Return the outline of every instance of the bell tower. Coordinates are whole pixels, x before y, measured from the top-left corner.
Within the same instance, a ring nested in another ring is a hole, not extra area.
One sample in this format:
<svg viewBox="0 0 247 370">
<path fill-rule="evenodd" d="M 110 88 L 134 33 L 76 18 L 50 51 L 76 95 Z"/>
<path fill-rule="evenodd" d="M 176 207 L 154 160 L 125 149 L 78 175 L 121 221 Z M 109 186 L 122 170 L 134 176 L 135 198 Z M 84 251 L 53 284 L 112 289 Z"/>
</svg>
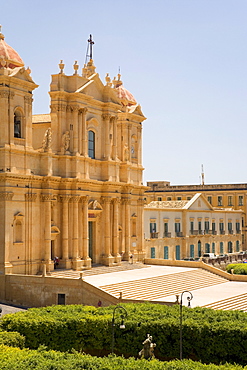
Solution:
<svg viewBox="0 0 247 370">
<path fill-rule="evenodd" d="M 11 151 L 11 155 L 1 155 L 0 166 L 5 172 L 5 167 L 11 168 L 12 167 L 18 168 L 18 163 L 22 167 L 21 162 L 16 153 L 25 150 L 32 148 L 32 91 L 38 86 L 33 81 L 30 75 L 31 71 L 29 68 L 25 69 L 23 61 L 17 52 L 5 42 L 0 25 L 0 109 L 1 113 L 0 118 L 0 148 L 11 149 L 16 149 Z M 9 158 L 13 155 L 17 158 Z"/>
</svg>

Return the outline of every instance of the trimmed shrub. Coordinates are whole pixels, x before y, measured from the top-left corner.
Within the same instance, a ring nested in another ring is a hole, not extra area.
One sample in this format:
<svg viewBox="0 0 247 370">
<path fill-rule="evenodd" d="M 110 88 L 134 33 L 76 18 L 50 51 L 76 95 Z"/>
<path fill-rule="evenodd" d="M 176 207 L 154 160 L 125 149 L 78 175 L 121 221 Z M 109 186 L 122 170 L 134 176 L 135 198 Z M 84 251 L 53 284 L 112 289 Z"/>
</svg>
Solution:
<svg viewBox="0 0 247 370">
<path fill-rule="evenodd" d="M 77 370 L 81 369 L 88 370 L 99 370 L 97 369 L 107 370 L 188 370 L 246 370 L 247 368 L 239 365 L 223 364 L 225 365 L 215 365 L 211 364 L 207 365 L 189 360 L 182 360 L 184 361 L 175 360 L 168 362 L 161 362 L 155 359 L 149 360 L 141 359 L 137 360 L 133 358 L 126 359 L 122 357 L 118 357 L 114 355 L 102 358 L 93 357 L 89 355 L 81 354 L 75 352 L 71 354 L 52 351 L 47 351 L 42 348 L 38 350 L 23 350 L 1 346 L 0 347 L 0 368 L 7 370 L 62 370 Z"/>
<path fill-rule="evenodd" d="M 20 312 L 3 316 L 0 322 L 0 326 L 6 331 L 17 331 L 26 338 L 26 347 L 36 349 L 41 345 L 45 345 L 49 349 L 65 351 L 77 350 L 100 356 L 105 355 L 111 352 L 112 329 L 111 323 L 114 306 L 96 308 L 87 306 L 74 305 L 70 306 L 55 306 L 29 310 L 25 312 Z M 247 314 L 239 311 L 218 311 L 198 307 L 192 308 L 183 307 L 183 357 L 207 363 L 213 362 L 217 364 L 226 362 L 243 364 L 247 363 L 247 354 L 245 350 L 247 346 Z M 148 333 L 153 336 L 153 340 L 156 344 L 155 355 L 158 359 L 167 360 L 179 358 L 179 306 L 177 305 L 171 307 L 167 306 L 148 303 L 122 304 L 128 312 L 128 316 L 125 321 L 125 329 L 121 330 L 119 326 L 121 319 L 116 310 L 115 343 L 115 352 L 127 356 L 137 356 Z"/>
<path fill-rule="evenodd" d="M 4 345 L 14 347 L 24 348 L 25 340 L 24 336 L 23 336 L 17 332 L 14 332 L 0 331 L 0 345 Z"/>
<path fill-rule="evenodd" d="M 227 272 L 230 273 L 231 273 L 232 268 L 233 269 L 233 273 L 239 275 L 247 275 L 247 264 L 243 263 L 239 263 L 237 264 L 229 264 L 226 268 Z"/>
</svg>

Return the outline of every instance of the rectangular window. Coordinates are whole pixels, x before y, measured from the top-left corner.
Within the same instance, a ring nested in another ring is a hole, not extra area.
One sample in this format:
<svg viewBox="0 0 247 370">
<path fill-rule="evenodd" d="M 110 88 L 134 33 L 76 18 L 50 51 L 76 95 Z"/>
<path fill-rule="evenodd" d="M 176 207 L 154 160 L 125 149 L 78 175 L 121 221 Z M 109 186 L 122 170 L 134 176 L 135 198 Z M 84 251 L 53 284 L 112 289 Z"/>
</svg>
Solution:
<svg viewBox="0 0 247 370">
<path fill-rule="evenodd" d="M 156 232 L 156 223 L 154 222 L 150 222 L 150 233 L 152 233 Z"/>
<path fill-rule="evenodd" d="M 215 253 L 215 243 L 213 241 L 212 246 L 212 253 Z"/>
<path fill-rule="evenodd" d="M 158 197 L 158 201 L 162 201 L 162 197 Z"/>
<path fill-rule="evenodd" d="M 164 233 L 166 234 L 168 231 L 168 222 L 165 222 L 164 225 Z"/>
<path fill-rule="evenodd" d="M 93 159 L 95 158 L 95 133 L 92 131 L 88 131 L 88 156 Z"/>
<path fill-rule="evenodd" d="M 223 254 L 224 252 L 224 243 L 222 242 L 220 242 L 220 253 Z"/>
<path fill-rule="evenodd" d="M 217 229 L 216 228 L 215 222 L 212 222 L 212 230 L 213 232 Z"/>
<path fill-rule="evenodd" d="M 205 221 L 205 231 L 208 232 L 209 230 L 209 221 Z"/>
<path fill-rule="evenodd" d="M 178 202 L 179 201 L 183 199 L 181 197 L 177 197 Z"/>
<path fill-rule="evenodd" d="M 171 197 L 167 197 L 167 201 L 171 201 L 172 200 Z"/>
<path fill-rule="evenodd" d="M 191 197 L 187 197 L 188 202 L 190 199 L 191 201 Z"/>
<path fill-rule="evenodd" d="M 190 229 L 193 233 L 194 227 L 194 222 L 192 221 L 190 221 Z"/>
<path fill-rule="evenodd" d="M 155 258 L 155 247 L 151 247 L 151 258 Z"/>
<path fill-rule="evenodd" d="M 175 224 L 175 231 L 176 233 L 180 232 L 180 224 L 181 223 L 177 222 Z"/>
<path fill-rule="evenodd" d="M 164 259 L 169 259 L 169 250 L 168 246 L 164 246 Z"/>
<path fill-rule="evenodd" d="M 201 231 L 202 229 L 201 221 L 198 221 L 198 230 Z"/>
<path fill-rule="evenodd" d="M 232 222 L 228 222 L 228 231 L 231 231 L 232 229 Z"/>
<path fill-rule="evenodd" d="M 239 196 L 238 199 L 238 204 L 239 206 L 243 206 L 243 196 Z"/>
<path fill-rule="evenodd" d="M 233 197 L 232 196 L 228 196 L 228 206 L 232 206 L 233 204 Z"/>
<path fill-rule="evenodd" d="M 61 305 L 65 305 L 65 294 L 58 294 L 57 301 L 58 303 L 56 304 Z"/>
<path fill-rule="evenodd" d="M 220 231 L 224 231 L 224 224 L 225 223 L 221 222 L 220 221 L 219 226 Z"/>
<path fill-rule="evenodd" d="M 212 204 L 212 196 L 208 196 L 207 199 L 210 204 Z"/>
<path fill-rule="evenodd" d="M 238 222 L 236 222 L 236 232 L 239 233 L 240 231 L 240 223 Z"/>
<path fill-rule="evenodd" d="M 176 260 L 180 260 L 180 245 L 176 245 Z"/>
<path fill-rule="evenodd" d="M 190 245 L 190 257 L 193 258 L 194 258 L 194 245 Z"/>
<path fill-rule="evenodd" d="M 240 245 L 239 241 L 236 241 L 236 252 L 239 252 L 240 250 Z"/>
<path fill-rule="evenodd" d="M 218 206 L 222 206 L 223 205 L 222 196 L 218 196 Z"/>
<path fill-rule="evenodd" d="M 210 253 L 210 244 L 209 243 L 205 243 L 205 251 L 206 253 Z"/>
</svg>

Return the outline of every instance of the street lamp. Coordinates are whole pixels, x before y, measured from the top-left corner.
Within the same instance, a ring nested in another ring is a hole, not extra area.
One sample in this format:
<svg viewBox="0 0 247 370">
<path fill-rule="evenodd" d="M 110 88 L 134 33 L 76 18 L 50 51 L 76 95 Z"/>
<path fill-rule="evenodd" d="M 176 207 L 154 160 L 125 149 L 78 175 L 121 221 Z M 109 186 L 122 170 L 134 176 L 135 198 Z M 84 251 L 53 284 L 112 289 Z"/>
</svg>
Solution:
<svg viewBox="0 0 247 370">
<path fill-rule="evenodd" d="M 182 302 L 183 294 L 186 293 L 187 293 L 188 297 L 187 295 L 188 307 L 191 307 L 190 302 L 193 298 L 193 296 L 191 292 L 189 291 L 184 291 L 181 293 L 180 304 L 180 360 L 182 360 L 182 306 L 183 308 Z"/>
<path fill-rule="evenodd" d="M 120 329 L 125 329 L 124 319 L 127 317 L 127 311 L 124 307 L 120 306 L 116 306 L 113 311 L 112 322 L 112 351 L 110 352 L 114 353 L 114 345 L 115 337 L 114 339 L 115 329 L 115 314 L 118 309 L 120 311 L 120 315 L 121 321 L 120 326 L 119 324 Z"/>
</svg>

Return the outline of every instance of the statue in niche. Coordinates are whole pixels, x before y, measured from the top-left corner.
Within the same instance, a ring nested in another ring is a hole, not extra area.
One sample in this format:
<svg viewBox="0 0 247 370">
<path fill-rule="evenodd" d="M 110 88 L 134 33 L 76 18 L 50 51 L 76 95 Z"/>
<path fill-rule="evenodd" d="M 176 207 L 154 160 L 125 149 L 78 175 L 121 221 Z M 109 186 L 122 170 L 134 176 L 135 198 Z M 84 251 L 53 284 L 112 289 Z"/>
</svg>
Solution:
<svg viewBox="0 0 247 370">
<path fill-rule="evenodd" d="M 123 154 L 123 159 L 125 162 L 129 160 L 129 149 L 127 143 L 125 143 L 123 152 L 124 156 Z"/>
<path fill-rule="evenodd" d="M 44 138 L 42 143 L 42 147 L 44 151 L 46 151 L 52 148 L 51 147 L 52 133 L 51 128 L 49 128 L 45 131 Z"/>
<path fill-rule="evenodd" d="M 63 134 L 62 139 L 62 152 L 65 153 L 69 151 L 70 139 L 69 131 L 67 131 Z"/>
</svg>

